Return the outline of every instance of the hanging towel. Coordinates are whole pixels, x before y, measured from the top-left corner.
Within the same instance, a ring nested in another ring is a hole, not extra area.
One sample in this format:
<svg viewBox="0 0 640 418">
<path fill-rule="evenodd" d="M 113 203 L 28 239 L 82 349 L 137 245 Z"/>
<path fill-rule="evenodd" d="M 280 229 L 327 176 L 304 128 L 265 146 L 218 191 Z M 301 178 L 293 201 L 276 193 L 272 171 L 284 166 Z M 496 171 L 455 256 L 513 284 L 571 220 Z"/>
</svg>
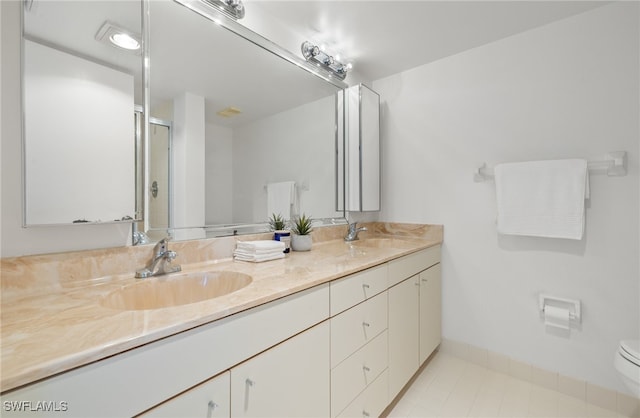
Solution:
<svg viewBox="0 0 640 418">
<path fill-rule="evenodd" d="M 270 217 L 274 214 L 278 215 L 279 214 L 286 220 L 291 219 L 292 211 L 295 210 L 296 198 L 296 191 L 295 182 L 291 181 L 286 182 L 272 183 L 267 184 L 267 217 Z"/>
<path fill-rule="evenodd" d="M 574 239 L 579 240 L 583 238 L 585 219 L 585 198 L 589 197 L 587 160 L 577 159 L 558 160 L 500 164 L 495 167 L 495 178 L 498 216 L 497 217 L 497 231 L 502 234 Z"/>
</svg>

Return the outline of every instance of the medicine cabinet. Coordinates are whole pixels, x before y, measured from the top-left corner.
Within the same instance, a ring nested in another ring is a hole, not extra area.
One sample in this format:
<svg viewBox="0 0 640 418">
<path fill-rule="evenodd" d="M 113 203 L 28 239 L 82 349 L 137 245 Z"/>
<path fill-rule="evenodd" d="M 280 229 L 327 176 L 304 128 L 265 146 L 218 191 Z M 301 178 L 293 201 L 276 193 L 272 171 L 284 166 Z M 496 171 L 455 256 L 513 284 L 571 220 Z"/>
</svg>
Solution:
<svg viewBox="0 0 640 418">
<path fill-rule="evenodd" d="M 337 93 L 337 126 L 341 126 L 342 119 L 344 119 L 344 131 L 339 131 L 337 137 L 337 176 L 338 182 L 337 207 L 340 211 L 343 207 L 347 211 L 380 211 L 380 95 L 363 84 L 358 84 Z M 340 182 L 344 178 L 344 189 L 340 189 Z"/>
</svg>

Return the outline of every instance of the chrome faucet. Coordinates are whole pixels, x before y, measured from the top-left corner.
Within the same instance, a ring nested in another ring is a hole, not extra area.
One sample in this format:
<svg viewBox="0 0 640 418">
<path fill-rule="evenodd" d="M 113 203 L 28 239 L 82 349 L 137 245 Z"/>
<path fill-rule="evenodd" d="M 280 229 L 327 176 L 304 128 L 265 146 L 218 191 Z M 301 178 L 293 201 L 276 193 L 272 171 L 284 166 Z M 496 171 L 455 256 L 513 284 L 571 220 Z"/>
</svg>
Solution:
<svg viewBox="0 0 640 418">
<path fill-rule="evenodd" d="M 176 258 L 177 254 L 176 252 L 168 250 L 168 242 L 170 238 L 164 238 L 155 245 L 152 258 L 144 268 L 136 271 L 135 276 L 137 278 L 147 278 L 152 276 L 166 274 L 181 271 L 181 265 L 172 265 L 171 262 Z"/>
<path fill-rule="evenodd" d="M 349 227 L 347 235 L 344 238 L 345 241 L 348 242 L 354 241 L 359 239 L 358 237 L 358 233 L 363 231 L 367 231 L 366 227 L 357 228 L 357 222 L 352 222 L 354 223 L 349 223 L 348 227 Z"/>
</svg>

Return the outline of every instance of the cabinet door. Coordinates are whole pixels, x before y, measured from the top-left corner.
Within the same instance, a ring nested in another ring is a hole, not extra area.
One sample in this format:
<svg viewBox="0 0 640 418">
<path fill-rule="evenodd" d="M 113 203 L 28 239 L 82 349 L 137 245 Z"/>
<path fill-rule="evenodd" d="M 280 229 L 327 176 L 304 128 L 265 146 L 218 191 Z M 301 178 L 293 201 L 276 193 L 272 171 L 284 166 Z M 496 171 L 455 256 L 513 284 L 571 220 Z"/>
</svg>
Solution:
<svg viewBox="0 0 640 418">
<path fill-rule="evenodd" d="M 227 371 L 195 387 L 156 407 L 141 415 L 141 417 L 148 418 L 160 418 L 162 417 L 171 418 L 175 417 L 214 418 L 230 417 L 230 373 Z"/>
<path fill-rule="evenodd" d="M 419 363 L 419 275 L 415 275 L 390 288 L 388 292 L 388 306 L 389 320 L 388 325 L 389 347 L 389 399 L 393 400 L 399 392 L 418 369 Z"/>
<path fill-rule="evenodd" d="M 441 265 L 438 264 L 420 273 L 420 319 L 420 365 L 424 362 L 441 342 Z"/>
<path fill-rule="evenodd" d="M 329 325 L 326 321 L 286 341 L 231 369 L 231 416 L 236 417 L 326 417 L 330 415 L 330 400 Z"/>
</svg>

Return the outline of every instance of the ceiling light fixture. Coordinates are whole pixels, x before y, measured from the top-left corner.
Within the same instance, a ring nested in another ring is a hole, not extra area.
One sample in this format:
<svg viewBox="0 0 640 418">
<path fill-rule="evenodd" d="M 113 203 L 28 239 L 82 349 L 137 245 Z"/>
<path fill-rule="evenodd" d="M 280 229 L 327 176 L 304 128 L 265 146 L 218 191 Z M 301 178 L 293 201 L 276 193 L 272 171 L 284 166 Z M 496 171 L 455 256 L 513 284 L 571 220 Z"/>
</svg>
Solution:
<svg viewBox="0 0 640 418">
<path fill-rule="evenodd" d="M 96 34 L 95 39 L 115 47 L 138 53 L 141 47 L 140 35 L 139 35 L 120 27 L 112 22 L 105 21 Z"/>
<path fill-rule="evenodd" d="M 208 4 L 214 7 L 218 10 L 235 19 L 242 19 L 245 14 L 245 9 L 242 0 L 202 0 L 203 2 Z"/>
<path fill-rule="evenodd" d="M 324 52 L 324 48 L 319 47 L 308 42 L 303 42 L 301 47 L 302 53 L 305 59 L 329 70 L 342 80 L 346 77 L 348 71 L 352 68 L 352 64 L 344 64 L 338 61 L 338 59 Z"/>
</svg>

